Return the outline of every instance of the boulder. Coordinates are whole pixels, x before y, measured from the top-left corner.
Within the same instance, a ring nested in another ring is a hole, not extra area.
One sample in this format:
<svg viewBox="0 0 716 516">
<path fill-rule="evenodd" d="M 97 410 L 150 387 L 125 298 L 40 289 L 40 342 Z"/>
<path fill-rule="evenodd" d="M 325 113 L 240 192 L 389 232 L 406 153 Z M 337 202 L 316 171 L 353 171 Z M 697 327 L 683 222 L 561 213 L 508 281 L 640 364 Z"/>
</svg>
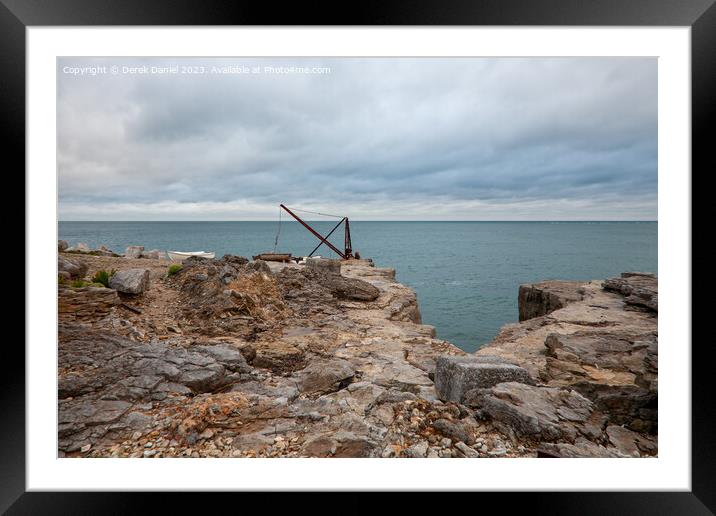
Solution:
<svg viewBox="0 0 716 516">
<path fill-rule="evenodd" d="M 334 297 L 341 299 L 364 301 L 372 301 L 378 298 L 380 292 L 378 288 L 368 282 L 355 278 L 348 278 L 337 274 L 313 272 L 313 278 L 318 280 L 320 284 L 329 289 Z"/>
<path fill-rule="evenodd" d="M 115 253 L 102 244 L 98 249 L 92 251 L 92 254 L 100 256 L 115 256 Z"/>
<path fill-rule="evenodd" d="M 157 249 L 154 249 L 150 251 L 143 251 L 140 256 L 141 258 L 156 259 L 161 259 L 163 256 L 163 252 Z"/>
<path fill-rule="evenodd" d="M 438 357 L 436 361 L 435 380 L 435 387 L 439 400 L 462 403 L 465 393 L 471 390 L 481 388 L 487 388 L 503 382 L 519 382 L 533 385 L 534 381 L 526 370 L 498 357 L 486 356 L 456 356 L 444 355 Z"/>
<path fill-rule="evenodd" d="M 117 272 L 110 278 L 109 283 L 110 288 L 112 288 L 120 292 L 130 294 L 140 294 L 149 288 L 150 276 L 150 271 L 147 269 L 141 269 L 137 268 Z"/>
<path fill-rule="evenodd" d="M 58 273 L 66 277 L 66 273 L 72 278 L 78 279 L 84 277 L 88 269 L 88 265 L 81 260 L 71 260 L 62 256 L 58 256 Z"/>
<path fill-rule="evenodd" d="M 548 314 L 558 309 L 564 308 L 569 303 L 582 300 L 582 296 L 581 287 L 584 282 L 568 281 L 547 281 L 539 283 L 520 285 L 518 297 L 519 320 L 523 321 Z"/>
<path fill-rule="evenodd" d="M 90 252 L 91 250 L 87 243 L 80 242 L 75 245 L 76 246 L 69 247 L 65 250 L 68 251 L 72 251 L 86 253 Z"/>
<path fill-rule="evenodd" d="M 144 250 L 144 246 L 128 246 L 125 251 L 124 256 L 127 258 L 140 258 Z"/>
<path fill-rule="evenodd" d="M 69 246 L 68 242 L 64 240 L 58 240 L 58 251 L 61 252 L 67 250 Z"/>
</svg>

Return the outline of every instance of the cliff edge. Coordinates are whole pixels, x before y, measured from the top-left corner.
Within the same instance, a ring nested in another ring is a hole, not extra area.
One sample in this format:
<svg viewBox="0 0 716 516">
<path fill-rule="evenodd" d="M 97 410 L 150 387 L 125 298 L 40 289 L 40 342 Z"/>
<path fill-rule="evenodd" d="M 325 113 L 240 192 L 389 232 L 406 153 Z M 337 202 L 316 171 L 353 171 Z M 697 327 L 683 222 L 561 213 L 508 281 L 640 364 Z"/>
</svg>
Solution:
<svg viewBox="0 0 716 516">
<path fill-rule="evenodd" d="M 436 337 L 434 327 L 422 324 L 415 292 L 395 280 L 395 270 L 374 267 L 370 260 L 314 260 L 303 266 L 252 261 L 228 255 L 220 259 L 188 259 L 179 270 L 169 271 L 169 263 L 153 256 L 123 257 L 113 254 L 63 253 L 59 254 L 58 317 L 58 454 L 70 457 L 449 457 L 560 456 L 639 456 L 656 454 L 656 278 L 635 274 L 606 282 L 533 286 L 519 301 L 525 321 L 505 327 L 491 344 L 473 356 Z M 115 269 L 106 286 L 81 280 Z"/>
</svg>

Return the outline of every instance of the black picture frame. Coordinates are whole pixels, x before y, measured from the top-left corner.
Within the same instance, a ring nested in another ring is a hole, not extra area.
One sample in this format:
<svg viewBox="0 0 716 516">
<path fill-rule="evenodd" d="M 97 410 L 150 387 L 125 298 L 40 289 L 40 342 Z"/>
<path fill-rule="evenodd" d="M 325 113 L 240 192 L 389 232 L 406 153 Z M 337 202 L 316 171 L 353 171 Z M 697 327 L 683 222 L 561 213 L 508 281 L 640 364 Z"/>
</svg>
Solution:
<svg viewBox="0 0 716 516">
<path fill-rule="evenodd" d="M 708 129 L 716 109 L 716 0 L 439 0 L 409 2 L 364 0 L 350 4 L 335 2 L 283 2 L 279 5 L 254 2 L 163 0 L 148 1 L 112 0 L 0 0 L 0 95 L 5 163 L 10 159 L 20 168 L 25 166 L 25 28 L 29 26 L 200 25 L 430 25 L 681 26 L 691 27 L 692 72 L 692 179 L 698 169 L 703 175 L 715 169 Z M 716 449 L 712 435 L 714 409 L 709 340 L 692 343 L 692 492 L 666 493 L 509 493 L 511 510 L 522 506 L 531 513 L 568 514 L 713 514 L 716 509 L 715 475 Z M 148 509 L 147 504 L 159 502 L 166 513 L 172 504 L 187 509 L 183 497 L 141 493 L 27 493 L 25 487 L 25 355 L 22 347 L 8 341 L 3 350 L 5 363 L 14 365 L 3 369 L 0 394 L 3 422 L 0 426 L 0 510 L 9 514 L 86 514 L 125 513 Z M 289 499 L 271 498 L 272 512 L 301 503 L 294 495 Z M 504 494 L 480 494 L 481 503 Z"/>
</svg>

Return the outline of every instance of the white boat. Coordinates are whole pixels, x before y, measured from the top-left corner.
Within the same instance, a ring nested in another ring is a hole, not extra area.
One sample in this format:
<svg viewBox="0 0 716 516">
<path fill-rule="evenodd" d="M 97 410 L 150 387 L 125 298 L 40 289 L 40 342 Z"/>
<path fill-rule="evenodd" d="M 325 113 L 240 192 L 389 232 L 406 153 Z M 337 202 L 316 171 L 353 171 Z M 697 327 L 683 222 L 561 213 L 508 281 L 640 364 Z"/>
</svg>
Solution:
<svg viewBox="0 0 716 516">
<path fill-rule="evenodd" d="M 166 251 L 171 261 L 182 261 L 190 257 L 194 256 L 203 258 L 212 259 L 216 256 L 214 252 L 208 252 L 200 251 L 192 252 Z"/>
</svg>

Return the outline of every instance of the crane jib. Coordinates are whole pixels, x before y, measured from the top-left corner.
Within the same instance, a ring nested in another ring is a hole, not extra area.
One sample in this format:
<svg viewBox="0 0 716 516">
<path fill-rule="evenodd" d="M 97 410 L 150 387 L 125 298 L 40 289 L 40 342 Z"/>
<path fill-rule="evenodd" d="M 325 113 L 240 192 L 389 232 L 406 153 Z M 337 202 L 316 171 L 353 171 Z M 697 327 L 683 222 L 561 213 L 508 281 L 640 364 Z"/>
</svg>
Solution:
<svg viewBox="0 0 716 516">
<path fill-rule="evenodd" d="M 309 231 L 321 241 L 315 249 L 311 252 L 309 256 L 313 254 L 320 246 L 324 244 L 337 254 L 343 259 L 349 259 L 353 257 L 349 223 L 348 218 L 344 217 L 325 237 L 323 236 L 284 205 L 280 203 L 280 207 L 300 223 Z M 327 239 L 341 224 L 345 224 L 345 228 L 344 251 L 342 251 L 335 246 L 329 241 Z"/>
</svg>

